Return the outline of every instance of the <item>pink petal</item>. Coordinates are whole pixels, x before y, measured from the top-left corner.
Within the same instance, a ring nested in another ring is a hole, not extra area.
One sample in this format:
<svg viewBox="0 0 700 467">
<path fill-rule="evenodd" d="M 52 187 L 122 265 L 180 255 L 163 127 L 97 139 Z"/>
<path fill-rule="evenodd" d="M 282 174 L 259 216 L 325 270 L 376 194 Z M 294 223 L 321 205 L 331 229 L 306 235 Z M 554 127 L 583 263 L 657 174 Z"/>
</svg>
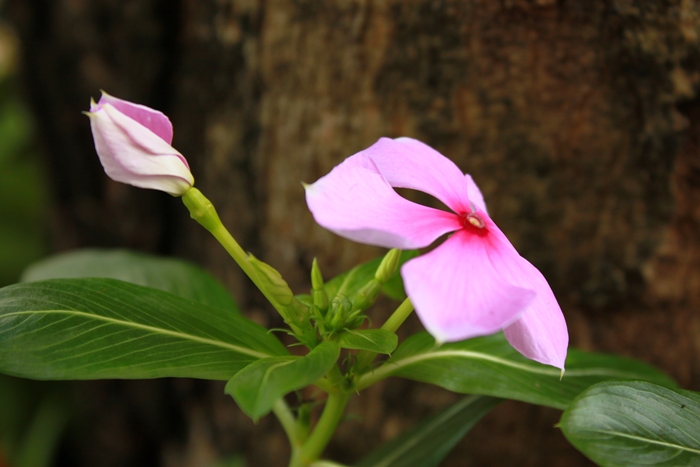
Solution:
<svg viewBox="0 0 700 467">
<path fill-rule="evenodd" d="M 371 159 L 360 153 L 347 159 L 336 167 L 328 174 L 313 184 L 306 186 L 306 201 L 317 223 L 339 235 L 355 241 L 390 248 L 412 249 L 426 246 L 445 233 L 459 229 L 461 225 L 457 216 L 453 214 L 413 203 L 398 195 L 378 172 Z"/>
<path fill-rule="evenodd" d="M 382 138 L 376 143 L 359 154 L 364 154 L 372 159 L 380 172 L 391 186 L 418 190 L 428 193 L 441 201 L 456 213 L 464 213 L 470 211 L 470 207 L 464 175 L 461 171 L 453 162 L 430 147 L 414 139 L 404 137 L 396 139 Z"/>
<path fill-rule="evenodd" d="M 502 277 L 501 271 L 507 264 L 520 258 L 515 250 L 493 248 L 487 235 L 482 237 L 467 230 L 460 230 L 433 251 L 408 262 L 402 267 L 402 275 L 407 293 L 414 305 L 416 312 L 426 329 L 440 342 L 456 341 L 497 332 L 515 321 L 535 297 L 535 292 L 510 283 Z"/>
<path fill-rule="evenodd" d="M 182 155 L 161 138 L 139 123 L 122 113 L 110 104 L 94 105 L 89 115 L 97 152 L 108 176 L 114 180 L 143 188 L 155 189 L 167 192 L 175 196 L 181 195 L 193 185 L 194 180 Z"/>
<path fill-rule="evenodd" d="M 537 294 L 535 299 L 517 321 L 505 329 L 505 334 L 512 346 L 525 356 L 541 363 L 564 369 L 569 339 L 567 327 L 563 314 L 546 280 L 538 270 L 524 259 L 521 263 L 522 277 L 528 279 L 528 284 L 522 281 L 520 286 L 532 288 Z"/>
<path fill-rule="evenodd" d="M 567 353 L 568 341 L 568 335 L 567 326 L 561 309 L 551 289 L 543 275 L 530 262 L 519 256 L 515 260 L 498 264 L 498 270 L 502 278 L 512 284 L 534 291 L 537 295 L 518 320 L 505 329 L 505 334 L 511 345 L 526 357 L 536 361 L 563 369 Z M 491 222 L 489 228 L 493 238 L 494 245 L 501 244 L 497 248 L 504 249 L 509 247 L 513 248 L 503 233 Z"/>
<path fill-rule="evenodd" d="M 470 202 L 478 209 L 488 214 L 486 206 L 483 195 L 471 176 L 472 175 L 467 174 L 465 175 L 467 186 L 467 191 Z"/>
<path fill-rule="evenodd" d="M 98 107 L 104 104 L 110 104 L 119 111 L 128 117 L 136 121 L 150 130 L 161 138 L 168 144 L 172 144 L 173 132 L 172 125 L 168 117 L 161 112 L 145 106 L 120 99 L 112 96 L 102 91 L 102 95 L 97 105 Z"/>
</svg>

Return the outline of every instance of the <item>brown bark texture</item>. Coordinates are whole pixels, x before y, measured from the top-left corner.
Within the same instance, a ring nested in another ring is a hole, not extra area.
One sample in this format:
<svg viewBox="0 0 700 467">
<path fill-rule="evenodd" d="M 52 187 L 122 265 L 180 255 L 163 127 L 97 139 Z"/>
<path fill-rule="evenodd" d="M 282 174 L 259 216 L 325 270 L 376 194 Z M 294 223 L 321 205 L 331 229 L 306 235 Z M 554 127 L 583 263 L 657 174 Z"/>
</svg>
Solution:
<svg viewBox="0 0 700 467">
<path fill-rule="evenodd" d="M 383 137 L 412 136 L 430 144 L 471 174 L 483 190 L 491 215 L 522 254 L 546 275 L 568 319 L 573 347 L 633 356 L 664 368 L 686 388 L 700 390 L 700 189 L 700 4 L 693 0 L 326 0 L 6 0 L 6 12 L 22 39 L 25 89 L 37 113 L 53 182 L 52 242 L 55 250 L 84 246 L 123 246 L 187 257 L 201 263 L 228 285 L 250 317 L 271 325 L 280 324 L 216 242 L 191 221 L 177 199 L 113 183 L 104 176 L 94 152 L 87 119 L 79 113 L 100 90 L 165 111 L 175 124 L 175 146 L 189 159 L 199 188 L 212 199 L 225 223 L 246 249 L 277 267 L 299 294 L 309 289 L 308 271 L 315 255 L 328 277 L 380 253 L 378 249 L 348 242 L 316 226 L 305 205 L 300 181 L 315 181 L 343 159 Z M 168 381 L 96 382 L 79 386 L 83 408 L 69 446 L 76 465 L 127 465 L 202 466 L 222 455 L 245 453 L 250 466 L 283 465 L 288 451 L 280 428 L 270 416 L 255 425 L 239 412 L 218 382 Z M 583 466 L 592 464 L 568 445 L 557 428 L 558 412 L 509 401 L 487 416 L 444 462 L 444 466 Z M 326 454 L 347 463 L 459 397 L 443 390 L 400 380 L 388 380 L 353 399 L 348 417 Z M 418 331 L 421 325 L 413 318 L 401 332 Z M 385 303 L 374 319 L 381 320 L 391 308 Z"/>
</svg>

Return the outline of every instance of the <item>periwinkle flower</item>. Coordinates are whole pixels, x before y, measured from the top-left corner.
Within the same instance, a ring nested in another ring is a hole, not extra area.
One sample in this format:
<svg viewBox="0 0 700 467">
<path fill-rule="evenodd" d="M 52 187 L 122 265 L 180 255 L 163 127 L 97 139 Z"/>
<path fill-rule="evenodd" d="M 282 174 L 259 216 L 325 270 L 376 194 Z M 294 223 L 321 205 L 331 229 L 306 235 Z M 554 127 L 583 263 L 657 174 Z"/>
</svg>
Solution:
<svg viewBox="0 0 700 467">
<path fill-rule="evenodd" d="M 173 134 L 172 126 L 167 116 L 160 112 L 145 106 L 118 99 L 103 92 L 99 102 L 91 101 L 90 111 L 86 113 L 90 119 L 96 150 L 107 175 L 115 181 L 129 184 L 142 188 L 154 189 L 166 192 L 174 196 L 181 196 L 191 188 L 195 182 L 185 157 L 171 146 Z"/>
<path fill-rule="evenodd" d="M 464 175 L 454 163 L 423 143 L 410 138 L 382 139 L 372 146 L 350 157 L 306 189 L 307 203 L 316 221 L 325 228 L 354 241 L 390 248 L 413 249 L 426 247 L 444 234 L 453 232 L 451 236 L 433 250 L 405 263 L 401 271 L 406 290 L 422 323 L 438 342 L 458 341 L 503 330 L 511 345 L 528 358 L 563 369 L 568 345 L 567 326 L 560 308 L 547 281 L 537 269 L 520 255 L 488 215 L 483 196 L 470 175 Z M 414 203 L 400 196 L 392 187 L 420 190 L 441 201 L 454 212 L 443 211 Z"/>
</svg>

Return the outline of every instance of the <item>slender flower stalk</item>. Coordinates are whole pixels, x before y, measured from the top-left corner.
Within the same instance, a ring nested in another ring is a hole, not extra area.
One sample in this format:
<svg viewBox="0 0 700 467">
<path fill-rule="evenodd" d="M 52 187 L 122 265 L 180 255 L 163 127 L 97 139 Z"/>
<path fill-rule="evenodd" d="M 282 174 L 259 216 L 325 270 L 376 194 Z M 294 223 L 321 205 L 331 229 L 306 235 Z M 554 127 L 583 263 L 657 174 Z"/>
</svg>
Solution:
<svg viewBox="0 0 700 467">
<path fill-rule="evenodd" d="M 284 400 L 285 399 L 279 399 L 272 408 L 273 412 L 280 422 L 289 440 L 293 452 L 300 448 L 304 440 L 302 435 L 299 431 L 295 418 Z"/>
<path fill-rule="evenodd" d="M 265 286 L 256 269 L 248 260 L 248 256 L 222 223 L 212 203 L 197 188 L 191 188 L 182 197 L 183 202 L 190 212 L 191 217 L 211 233 L 258 288 L 278 311 L 282 313 L 284 310 L 271 294 Z"/>
<path fill-rule="evenodd" d="M 401 304 L 380 328 L 391 332 L 395 332 L 414 310 L 414 307 L 410 299 L 411 298 L 406 298 Z"/>
<path fill-rule="evenodd" d="M 289 467 L 307 467 L 318 459 L 327 445 L 341 420 L 343 416 L 345 408 L 350 397 L 350 393 L 343 391 L 329 393 L 323 412 L 311 435 L 301 448 L 292 457 Z"/>
</svg>

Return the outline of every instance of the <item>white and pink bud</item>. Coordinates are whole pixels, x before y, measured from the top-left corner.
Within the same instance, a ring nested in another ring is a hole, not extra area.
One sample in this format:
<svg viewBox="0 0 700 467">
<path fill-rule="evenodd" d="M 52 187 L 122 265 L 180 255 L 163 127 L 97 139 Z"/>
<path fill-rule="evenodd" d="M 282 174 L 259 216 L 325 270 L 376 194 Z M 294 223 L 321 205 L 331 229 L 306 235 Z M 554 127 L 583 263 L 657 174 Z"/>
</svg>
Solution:
<svg viewBox="0 0 700 467">
<path fill-rule="evenodd" d="M 163 191 L 175 196 L 181 196 L 191 188 L 195 182 L 185 157 L 171 146 L 173 133 L 172 126 L 167 116 L 153 109 L 116 98 L 103 92 L 99 102 L 91 102 L 90 111 L 86 113 L 90 119 L 96 150 L 107 175 L 114 180 L 138 187 Z"/>
</svg>

